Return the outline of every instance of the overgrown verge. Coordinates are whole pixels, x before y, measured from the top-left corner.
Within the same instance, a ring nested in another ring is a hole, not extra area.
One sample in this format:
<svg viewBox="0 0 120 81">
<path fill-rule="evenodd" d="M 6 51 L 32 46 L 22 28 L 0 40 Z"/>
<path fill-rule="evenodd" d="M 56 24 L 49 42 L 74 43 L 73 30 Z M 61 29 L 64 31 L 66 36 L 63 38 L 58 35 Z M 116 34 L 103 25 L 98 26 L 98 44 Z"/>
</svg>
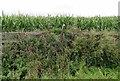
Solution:
<svg viewBox="0 0 120 81">
<path fill-rule="evenodd" d="M 94 30 L 87 31 L 87 30 L 82 31 L 77 28 L 79 27 L 73 27 L 68 30 L 63 29 L 55 30 L 51 30 L 40 31 L 32 34 L 28 32 L 29 33 L 4 33 L 3 36 L 3 56 L 2 60 L 3 74 L 3 79 L 28 79 L 32 78 L 36 79 L 48 77 L 51 78 L 69 78 L 68 76 L 74 77 L 75 76 L 81 74 L 82 77 L 82 72 L 78 74 L 81 70 L 80 68 L 81 66 L 84 71 L 84 68 L 86 73 L 86 69 L 92 71 L 94 71 L 89 68 L 94 67 L 98 69 L 101 68 L 107 68 L 112 70 L 117 68 L 119 63 L 120 57 L 118 57 L 119 52 L 118 51 L 118 43 L 119 37 L 117 34 L 117 32 L 109 31 L 106 30 L 97 32 Z M 105 74 L 104 78 L 114 78 L 114 77 L 106 75 L 105 71 L 102 70 L 103 75 Z M 113 75 L 117 76 L 117 73 Z"/>
</svg>

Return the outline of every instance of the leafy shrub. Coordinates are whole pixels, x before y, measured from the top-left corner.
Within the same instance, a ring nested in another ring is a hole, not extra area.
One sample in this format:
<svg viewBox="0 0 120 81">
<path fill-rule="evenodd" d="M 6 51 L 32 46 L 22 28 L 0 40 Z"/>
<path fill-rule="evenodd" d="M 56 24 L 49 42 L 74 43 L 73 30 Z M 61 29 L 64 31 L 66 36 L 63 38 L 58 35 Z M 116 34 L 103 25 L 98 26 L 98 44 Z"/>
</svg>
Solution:
<svg viewBox="0 0 120 81">
<path fill-rule="evenodd" d="M 35 33 L 31 34 L 24 34 L 20 33 L 11 35 L 11 36 L 13 36 L 8 38 L 12 40 L 14 36 L 14 41 L 12 42 L 8 41 L 3 44 L 3 59 L 2 57 L 3 77 L 6 78 L 16 78 L 23 79 L 29 77 L 35 78 L 39 78 L 43 77 L 43 75 L 59 76 L 64 74 L 70 74 L 74 77 L 76 73 L 81 65 L 81 62 L 85 62 L 85 66 L 92 67 L 90 66 L 100 67 L 104 67 L 113 68 L 117 67 L 119 62 L 118 51 L 118 44 L 117 46 L 118 37 L 116 33 L 114 34 L 110 32 L 106 31 L 97 32 L 95 31 L 82 31 L 77 28 L 78 27 L 74 27 L 68 30 L 61 30 L 62 32 L 57 33 L 57 34 L 46 31 L 40 32 L 36 34 Z M 4 37 L 4 42 L 8 34 L 10 36 L 10 33 L 6 33 Z M 32 73 L 30 73 L 33 69 L 34 71 L 34 77 Z M 19 75 L 14 75 L 15 72 L 19 73 L 17 74 Z"/>
<path fill-rule="evenodd" d="M 81 58 L 85 60 L 86 61 L 86 65 L 89 66 L 94 66 L 101 67 L 99 66 L 106 67 L 112 67 L 110 68 L 118 66 L 119 60 L 119 56 L 118 58 L 119 53 L 118 52 L 118 48 L 117 43 L 118 45 L 118 39 L 114 37 L 107 35 L 104 33 L 100 33 L 96 34 L 95 32 L 91 31 L 86 33 L 83 33 L 83 35 L 80 34 L 79 37 L 78 35 L 74 43 L 74 46 L 75 44 L 74 50 L 77 50 L 73 52 L 78 54 L 75 55 L 75 56 L 79 55 L 78 56 L 79 61 Z M 117 34 L 116 36 L 118 36 Z"/>
</svg>

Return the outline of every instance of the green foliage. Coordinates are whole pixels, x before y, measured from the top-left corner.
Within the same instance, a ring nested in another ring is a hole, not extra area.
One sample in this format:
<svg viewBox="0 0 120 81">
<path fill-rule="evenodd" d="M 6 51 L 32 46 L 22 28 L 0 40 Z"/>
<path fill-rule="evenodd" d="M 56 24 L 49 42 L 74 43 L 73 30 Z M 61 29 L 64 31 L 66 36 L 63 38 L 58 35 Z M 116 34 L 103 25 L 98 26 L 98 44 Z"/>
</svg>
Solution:
<svg viewBox="0 0 120 81">
<path fill-rule="evenodd" d="M 1 67 L 0 72 L 2 68 L 2 75 L 0 75 L 3 79 L 41 79 L 75 79 L 108 79 L 113 78 L 111 79 L 116 79 L 118 74 L 118 66 L 120 62 L 119 51 L 119 47 L 118 43 L 119 39 L 118 32 L 119 28 L 118 26 L 119 22 L 118 21 L 118 17 L 114 16 L 110 17 L 102 17 L 98 16 L 94 17 L 84 17 L 62 16 L 52 16 L 48 15 L 47 17 L 43 16 L 33 16 L 18 14 L 20 15 L 14 15 L 8 16 L 3 13 L 1 18 L 1 15 L 0 17 L 0 21 L 3 23 L 0 23 L 1 30 L 3 31 L 2 36 L 2 46 L 0 49 L 2 48 L 2 63 L 0 63 Z"/>
<path fill-rule="evenodd" d="M 73 26 L 76 26 L 82 30 L 90 30 L 95 29 L 99 31 L 104 30 L 116 30 L 120 29 L 118 27 L 118 17 L 115 16 L 111 17 L 102 17 L 98 16 L 94 17 L 81 17 L 65 16 L 54 16 L 56 17 L 48 16 L 47 17 L 41 16 L 37 16 L 21 15 L 22 14 L 16 15 L 10 15 L 12 16 L 4 15 L 3 13 L 2 20 L 2 30 L 5 31 L 10 31 L 8 32 L 13 31 L 33 31 L 37 29 L 38 30 L 48 29 L 61 28 L 64 23 L 68 29 L 69 28 Z"/>
<path fill-rule="evenodd" d="M 92 78 L 92 77 L 89 72 L 92 72 L 91 67 L 96 68 L 106 68 L 110 69 L 109 68 L 113 69 L 118 67 L 119 60 L 118 53 L 117 40 L 118 42 L 118 36 L 116 32 L 105 31 L 101 31 L 97 32 L 93 30 L 89 31 L 82 31 L 77 28 L 77 27 L 73 27 L 68 30 L 60 30 L 56 35 L 56 32 L 53 33 L 49 31 L 41 31 L 30 34 L 32 32 L 24 33 L 26 32 L 16 33 L 4 33 L 3 36 L 4 41 L 3 46 L 3 56 L 2 60 L 3 74 L 3 78 L 10 79 L 10 78 L 23 79 L 28 79 L 33 78 L 35 79 L 48 77 L 49 78 L 83 78 L 78 76 L 81 75 L 85 78 L 86 74 L 88 74 L 88 78 Z M 93 73 L 95 79 L 96 77 L 100 78 L 99 75 L 104 78 L 113 78 L 118 75 L 113 73 L 114 76 L 103 75 L 105 71 L 98 71 L 98 73 L 94 73 L 98 70 L 96 70 Z M 82 69 L 86 73 L 81 72 Z M 77 73 L 80 71 L 81 73 Z"/>
<path fill-rule="evenodd" d="M 106 35 L 106 32 L 109 33 L 109 32 L 105 31 L 105 33 L 97 33 L 97 35 L 94 31 L 90 31 L 86 33 L 83 32 L 83 35 L 79 34 L 78 38 L 77 36 L 75 42 L 74 41 L 75 46 L 74 49 L 77 51 L 73 51 L 78 54 L 79 54 L 79 58 L 77 59 L 85 59 L 87 67 L 88 66 L 92 66 L 90 65 L 100 67 L 102 66 L 111 68 L 113 67 L 116 67 L 118 65 L 119 61 L 120 58 L 118 57 L 119 53 L 118 52 L 118 48 L 117 43 L 118 45 L 118 38 L 117 40 L 118 35 L 116 33 L 116 37 L 111 37 L 110 35 Z M 75 56 L 77 56 L 76 54 Z"/>
<path fill-rule="evenodd" d="M 97 16 L 95 17 L 88 18 L 82 17 L 83 18 L 79 17 L 77 19 L 77 25 L 80 29 L 85 30 L 85 29 L 92 30 L 90 29 L 103 30 L 107 30 L 105 29 L 110 30 L 114 30 L 118 29 L 118 17 L 113 16 L 115 17 L 103 17 Z"/>
</svg>

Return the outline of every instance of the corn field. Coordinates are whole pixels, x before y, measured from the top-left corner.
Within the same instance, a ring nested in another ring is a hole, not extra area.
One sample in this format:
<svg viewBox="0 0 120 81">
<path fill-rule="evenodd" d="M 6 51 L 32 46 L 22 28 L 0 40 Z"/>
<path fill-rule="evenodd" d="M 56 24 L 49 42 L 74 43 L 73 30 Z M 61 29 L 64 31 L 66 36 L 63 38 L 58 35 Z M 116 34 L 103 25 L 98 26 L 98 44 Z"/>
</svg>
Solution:
<svg viewBox="0 0 120 81">
<path fill-rule="evenodd" d="M 64 16 L 54 16 L 56 17 L 50 16 L 46 16 L 48 17 L 42 16 L 35 16 L 23 15 L 19 14 L 21 15 L 15 15 L 7 16 L 9 15 L 4 15 L 0 18 L 2 18 L 2 29 L 3 33 L 5 31 L 11 32 L 9 31 L 30 31 L 39 30 L 48 29 L 61 28 L 64 23 L 68 29 L 69 28 L 73 26 L 75 26 L 82 30 L 89 30 L 94 29 L 99 31 L 104 30 L 118 30 L 118 17 L 114 16 L 110 17 L 102 17 L 98 16 L 94 17 L 80 17 Z"/>
</svg>

